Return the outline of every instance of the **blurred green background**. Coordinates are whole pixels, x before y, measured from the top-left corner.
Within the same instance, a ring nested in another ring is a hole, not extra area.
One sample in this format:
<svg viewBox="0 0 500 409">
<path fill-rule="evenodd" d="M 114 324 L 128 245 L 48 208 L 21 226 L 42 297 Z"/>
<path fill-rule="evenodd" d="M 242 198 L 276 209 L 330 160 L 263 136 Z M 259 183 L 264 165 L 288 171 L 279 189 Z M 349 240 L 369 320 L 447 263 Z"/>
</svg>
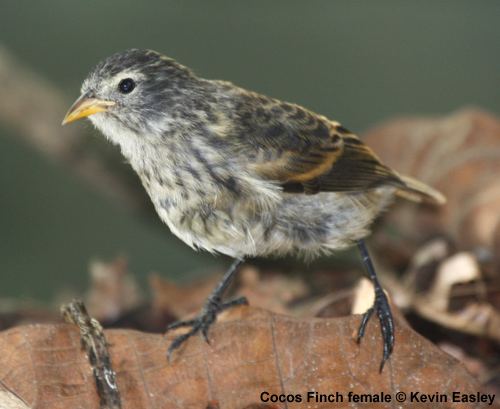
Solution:
<svg viewBox="0 0 500 409">
<path fill-rule="evenodd" d="M 226 79 L 269 95 L 301 104 L 344 123 L 347 127 L 360 132 L 380 121 L 400 115 L 441 115 L 464 106 L 475 105 L 494 112 L 500 111 L 499 1 L 422 1 L 406 2 L 398 0 L 360 1 L 305 0 L 201 1 L 130 1 L 126 0 L 82 1 L 55 0 L 47 1 L 18 0 L 2 2 L 0 13 L 0 44 L 26 65 L 56 86 L 67 96 L 69 103 L 78 96 L 80 84 L 92 66 L 111 53 L 133 47 L 156 49 L 177 59 L 205 77 Z M 223 265 L 227 260 L 193 252 L 170 234 L 157 218 L 135 212 L 104 196 L 93 187 L 83 182 L 65 168 L 35 151 L 0 121 L 0 297 L 29 297 L 48 299 L 62 288 L 82 289 L 87 281 L 88 262 L 95 257 L 109 259 L 122 253 L 128 257 L 131 270 L 144 279 L 150 271 L 156 271 L 173 278 L 188 278 L 200 272 Z M 93 140 L 99 137 L 87 124 L 75 124 L 86 129 Z"/>
</svg>

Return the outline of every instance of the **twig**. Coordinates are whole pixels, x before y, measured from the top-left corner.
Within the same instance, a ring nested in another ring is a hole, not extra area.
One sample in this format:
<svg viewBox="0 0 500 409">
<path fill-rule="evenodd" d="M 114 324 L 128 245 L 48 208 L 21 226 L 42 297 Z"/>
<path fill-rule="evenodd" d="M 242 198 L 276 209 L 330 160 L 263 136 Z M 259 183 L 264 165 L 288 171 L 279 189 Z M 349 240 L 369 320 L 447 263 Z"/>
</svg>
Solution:
<svg viewBox="0 0 500 409">
<path fill-rule="evenodd" d="M 82 348 L 86 350 L 91 366 L 92 366 L 98 394 L 100 398 L 100 405 L 101 409 L 121 409 L 121 400 L 119 391 L 116 382 L 116 374 L 112 368 L 106 340 L 101 326 L 98 321 L 90 317 L 83 302 L 79 300 L 75 300 L 61 308 L 62 315 L 67 322 L 77 325 L 80 329 Z"/>
</svg>

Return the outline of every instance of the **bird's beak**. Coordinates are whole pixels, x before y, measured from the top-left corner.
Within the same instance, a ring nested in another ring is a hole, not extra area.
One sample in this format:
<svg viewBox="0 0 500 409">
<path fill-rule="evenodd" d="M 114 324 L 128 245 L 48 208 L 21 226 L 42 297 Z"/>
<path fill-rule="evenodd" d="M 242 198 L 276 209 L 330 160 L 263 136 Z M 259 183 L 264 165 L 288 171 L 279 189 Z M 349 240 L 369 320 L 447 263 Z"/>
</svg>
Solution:
<svg viewBox="0 0 500 409">
<path fill-rule="evenodd" d="M 70 123 L 79 119 L 87 117 L 96 113 L 108 111 L 107 110 L 116 103 L 112 101 L 102 100 L 92 97 L 87 94 L 83 94 L 78 98 L 70 108 L 63 119 L 62 124 L 63 125 Z"/>
</svg>

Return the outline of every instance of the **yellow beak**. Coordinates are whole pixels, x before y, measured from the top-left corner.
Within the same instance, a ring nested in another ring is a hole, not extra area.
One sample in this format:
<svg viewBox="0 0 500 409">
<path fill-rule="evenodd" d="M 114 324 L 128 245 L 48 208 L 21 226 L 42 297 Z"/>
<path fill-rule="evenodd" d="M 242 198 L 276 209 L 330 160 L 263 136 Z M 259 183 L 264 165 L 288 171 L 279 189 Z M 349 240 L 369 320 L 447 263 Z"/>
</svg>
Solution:
<svg viewBox="0 0 500 409">
<path fill-rule="evenodd" d="M 70 108 L 63 119 L 62 124 L 63 125 L 70 123 L 79 119 L 87 117 L 96 113 L 103 112 L 107 111 L 111 106 L 115 105 L 115 102 L 89 97 L 86 93 L 80 96 Z"/>
</svg>

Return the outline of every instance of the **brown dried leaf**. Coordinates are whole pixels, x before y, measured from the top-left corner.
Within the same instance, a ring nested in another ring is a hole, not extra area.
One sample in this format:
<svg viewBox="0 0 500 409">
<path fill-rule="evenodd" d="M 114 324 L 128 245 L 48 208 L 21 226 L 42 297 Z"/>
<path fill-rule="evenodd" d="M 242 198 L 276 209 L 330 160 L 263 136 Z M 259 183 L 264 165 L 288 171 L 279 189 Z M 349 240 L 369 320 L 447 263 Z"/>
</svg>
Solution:
<svg viewBox="0 0 500 409">
<path fill-rule="evenodd" d="M 417 313 L 429 320 L 451 329 L 462 332 L 490 338 L 500 343 L 500 312 L 491 306 L 490 304 L 477 302 L 466 305 L 463 309 L 457 312 L 451 312 L 438 310 L 429 305 L 424 297 L 419 297 L 415 299 L 414 307 Z"/>
<path fill-rule="evenodd" d="M 153 298 L 153 310 L 157 312 L 179 318 L 194 314 L 200 310 L 207 297 L 220 279 L 220 275 L 212 275 L 200 280 L 181 285 L 173 281 L 167 279 L 157 274 L 152 274 L 149 278 L 149 282 Z"/>
<path fill-rule="evenodd" d="M 359 316 L 330 319 L 300 319 L 242 306 L 227 312 L 211 330 L 209 346 L 200 337 L 193 338 L 175 354 L 173 362 L 168 365 L 165 354 L 168 343 L 175 334 L 167 337 L 125 330 L 108 330 L 106 334 L 124 408 L 206 409 L 212 407 L 221 409 L 270 408 L 274 405 L 263 406 L 260 397 L 261 392 L 304 394 L 313 389 L 322 393 L 340 392 L 346 395 L 350 390 L 360 393 L 389 393 L 393 396 L 398 391 L 449 394 L 453 391 L 476 394 L 479 390 L 476 382 L 460 363 L 414 332 L 402 321 L 397 321 L 395 350 L 383 373 L 378 372 L 382 349 L 379 326 L 376 320 L 371 321 L 361 347 L 354 340 L 360 320 Z M 78 408 L 83 409 L 98 408 L 99 404 L 91 369 L 81 348 L 78 328 L 70 325 L 37 325 L 14 328 L 0 334 L 0 380 L 33 408 Z M 473 408 L 481 405 L 450 403 L 441 407 Z M 277 409 L 306 407 L 302 404 L 274 404 Z M 343 403 L 334 407 L 366 408 L 366 404 Z M 422 404 L 406 403 L 404 408 L 421 408 Z M 377 408 L 394 408 L 393 403 L 377 404 Z M 332 403 L 319 403 L 316 408 L 332 408 Z"/>
<path fill-rule="evenodd" d="M 471 253 L 462 252 L 454 255 L 443 261 L 439 267 L 432 286 L 426 296 L 427 304 L 436 311 L 444 311 L 448 310 L 452 288 L 455 284 L 460 283 L 469 282 L 473 280 L 479 280 L 481 277 L 480 267 L 475 257 Z"/>
<path fill-rule="evenodd" d="M 438 345 L 441 349 L 461 362 L 468 370 L 472 374 L 479 377 L 483 374 L 487 373 L 487 369 L 482 361 L 474 357 L 468 355 L 464 350 L 457 346 L 446 342 L 443 342 Z"/>
<path fill-rule="evenodd" d="M 288 306 L 291 302 L 307 295 L 309 290 L 302 279 L 288 275 L 276 273 L 261 274 L 258 270 L 251 266 L 243 266 L 238 275 L 238 284 L 235 290 L 237 296 L 245 296 L 251 304 L 279 313 L 285 313 L 289 312 Z M 221 279 L 221 275 L 217 274 L 182 286 L 153 273 L 150 277 L 150 285 L 153 295 L 153 305 L 155 310 L 170 314 L 178 318 L 192 315 L 198 312 L 206 301 L 207 296 Z"/>
<path fill-rule="evenodd" d="M 442 118 L 422 118 L 393 120 L 370 131 L 366 136 L 365 141 L 375 149 L 385 162 L 402 173 L 412 175 L 441 190 L 447 196 L 448 204 L 440 209 L 420 208 L 417 216 L 407 205 L 389 213 L 388 217 L 404 237 L 412 238 L 417 241 L 437 231 L 445 231 L 452 235 L 462 247 L 469 248 L 479 245 L 492 246 L 495 231 L 500 225 L 500 185 L 497 180 L 500 169 L 500 121 L 492 115 L 478 110 L 466 109 Z"/>
<path fill-rule="evenodd" d="M 292 302 L 308 295 L 309 290 L 303 279 L 289 274 L 271 273 L 262 274 L 255 268 L 251 266 L 245 266 L 240 273 L 239 278 L 240 285 L 238 289 L 238 295 L 244 295 L 249 301 L 250 305 L 256 305 L 260 307 L 276 313 L 287 313 L 291 311 L 289 307 Z"/>
<path fill-rule="evenodd" d="M 445 255 L 446 251 L 439 239 L 429 243 L 416 253 L 412 260 L 410 267 L 402 279 L 403 285 L 390 283 L 391 292 L 397 295 L 396 300 L 405 300 L 404 305 L 396 301 L 399 307 L 410 308 L 422 317 L 441 326 L 465 333 L 489 338 L 495 341 L 500 341 L 500 311 L 489 299 L 489 290 L 495 291 L 495 287 L 485 281 L 478 261 L 474 254 L 467 252 L 459 252 L 440 260 Z M 426 277 L 426 288 L 421 288 L 414 283 L 424 280 L 418 275 Z M 425 273 L 425 268 L 428 264 L 432 266 L 432 277 Z M 439 259 L 439 264 L 434 265 Z"/>
<path fill-rule="evenodd" d="M 100 261 L 93 261 L 90 266 L 91 287 L 87 297 L 87 304 L 90 314 L 98 320 L 107 322 L 115 320 L 126 312 L 136 308 L 141 302 L 141 293 L 138 284 L 128 270 L 128 264 L 126 258 L 120 257 L 108 263 Z"/>
<path fill-rule="evenodd" d="M 0 381 L 0 408 L 3 409 L 31 409 L 26 403 L 10 390 L 4 387 L 4 386 Z"/>
<path fill-rule="evenodd" d="M 324 318 L 339 317 L 347 315 L 352 311 L 352 306 L 355 290 L 351 289 L 345 289 L 337 291 L 318 297 L 312 299 L 298 305 L 293 308 L 293 315 L 301 317 L 317 317 Z"/>
</svg>

